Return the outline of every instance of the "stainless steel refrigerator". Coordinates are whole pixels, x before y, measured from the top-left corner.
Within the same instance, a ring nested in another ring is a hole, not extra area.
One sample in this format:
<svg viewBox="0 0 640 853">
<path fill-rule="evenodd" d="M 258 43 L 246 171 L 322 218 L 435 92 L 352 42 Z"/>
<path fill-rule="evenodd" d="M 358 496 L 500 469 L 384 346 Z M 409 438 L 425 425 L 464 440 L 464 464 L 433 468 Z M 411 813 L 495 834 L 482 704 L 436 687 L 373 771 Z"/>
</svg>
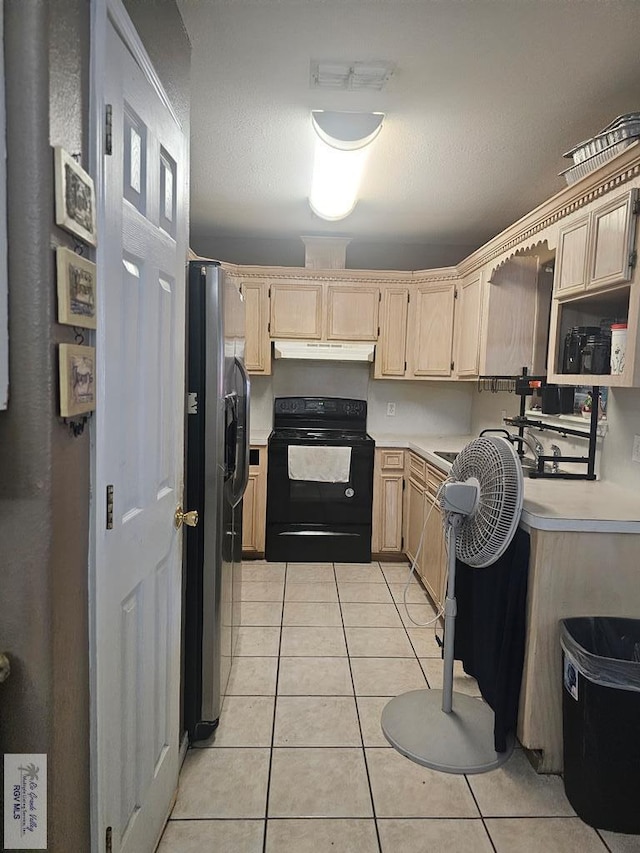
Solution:
<svg viewBox="0 0 640 853">
<path fill-rule="evenodd" d="M 244 305 L 240 290 L 216 262 L 191 261 L 188 274 L 187 462 L 186 496 L 188 509 L 198 511 L 198 525 L 186 529 L 186 566 L 184 614 L 183 707 L 184 724 L 192 741 L 208 737 L 217 725 L 235 648 L 240 618 L 242 499 L 248 481 L 250 384 L 244 364 Z"/>
</svg>

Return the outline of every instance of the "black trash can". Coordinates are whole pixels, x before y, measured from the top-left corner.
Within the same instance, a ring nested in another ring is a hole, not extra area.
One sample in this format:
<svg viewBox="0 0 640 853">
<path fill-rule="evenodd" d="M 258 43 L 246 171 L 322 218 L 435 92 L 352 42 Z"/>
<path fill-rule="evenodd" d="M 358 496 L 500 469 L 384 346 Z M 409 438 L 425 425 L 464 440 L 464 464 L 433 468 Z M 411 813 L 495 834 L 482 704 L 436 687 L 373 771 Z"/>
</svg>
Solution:
<svg viewBox="0 0 640 853">
<path fill-rule="evenodd" d="M 565 791 L 570 802 L 578 815 L 591 826 L 623 833 L 640 834 L 640 809 L 637 804 L 640 787 L 640 620 L 598 617 L 581 617 L 562 620 L 560 624 L 564 679 L 563 702 L 563 742 Z"/>
</svg>

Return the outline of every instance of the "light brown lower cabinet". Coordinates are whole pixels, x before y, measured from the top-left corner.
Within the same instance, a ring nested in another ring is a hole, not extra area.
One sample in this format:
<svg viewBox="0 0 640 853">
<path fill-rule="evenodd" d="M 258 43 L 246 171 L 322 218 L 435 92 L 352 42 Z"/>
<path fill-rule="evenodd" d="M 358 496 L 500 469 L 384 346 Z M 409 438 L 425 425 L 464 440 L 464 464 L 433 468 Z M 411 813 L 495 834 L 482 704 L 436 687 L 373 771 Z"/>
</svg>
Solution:
<svg viewBox="0 0 640 853">
<path fill-rule="evenodd" d="M 402 536 L 402 514 L 404 471 L 404 450 L 377 448 L 375 452 L 372 521 L 372 554 L 401 554 L 403 545 Z"/>
<path fill-rule="evenodd" d="M 435 605 L 442 608 L 444 600 L 447 561 L 442 522 L 442 515 L 436 495 L 445 475 L 412 452 L 408 452 L 407 465 L 407 485 L 405 494 L 404 523 L 405 551 L 408 558 L 413 561 L 420 548 L 416 569 Z"/>
<path fill-rule="evenodd" d="M 248 483 L 243 499 L 242 532 L 242 549 L 243 555 L 256 557 L 264 555 L 265 545 L 266 519 L 267 456 L 267 446 L 252 446 L 250 450 L 250 462 Z"/>
<path fill-rule="evenodd" d="M 560 640 L 560 619 L 586 615 L 637 618 L 640 611 L 640 586 L 638 575 L 638 555 L 640 551 L 640 535 L 631 533 L 547 531 L 532 529 L 527 601 L 526 645 L 517 734 L 522 745 L 536 753 L 539 772 L 556 773 L 563 770 L 562 702 L 563 696 L 563 676 Z"/>
</svg>

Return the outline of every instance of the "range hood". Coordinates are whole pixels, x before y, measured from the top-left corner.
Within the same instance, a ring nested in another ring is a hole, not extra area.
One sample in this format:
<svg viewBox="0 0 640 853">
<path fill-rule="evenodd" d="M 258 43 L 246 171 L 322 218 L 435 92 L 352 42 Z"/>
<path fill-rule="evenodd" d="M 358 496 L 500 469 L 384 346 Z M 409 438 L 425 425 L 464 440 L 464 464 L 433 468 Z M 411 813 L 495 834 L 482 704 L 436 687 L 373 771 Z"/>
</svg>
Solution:
<svg viewBox="0 0 640 853">
<path fill-rule="evenodd" d="M 274 340 L 274 358 L 317 360 L 373 362 L 375 343 L 333 342 L 328 342 L 289 340 Z"/>
</svg>

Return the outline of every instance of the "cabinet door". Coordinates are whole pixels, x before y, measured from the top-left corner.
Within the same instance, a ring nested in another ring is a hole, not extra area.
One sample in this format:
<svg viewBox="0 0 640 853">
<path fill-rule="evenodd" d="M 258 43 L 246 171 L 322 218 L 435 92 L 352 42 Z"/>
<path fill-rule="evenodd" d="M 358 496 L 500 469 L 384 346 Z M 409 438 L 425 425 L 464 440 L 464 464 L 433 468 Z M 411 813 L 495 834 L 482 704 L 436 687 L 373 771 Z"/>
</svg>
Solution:
<svg viewBox="0 0 640 853">
<path fill-rule="evenodd" d="M 403 526 L 403 506 L 404 454 L 403 449 L 386 449 L 376 448 L 375 457 L 372 520 L 372 553 L 401 553 L 403 544 L 402 540 Z"/>
<path fill-rule="evenodd" d="M 402 473 L 394 474 L 381 474 L 378 485 L 380 493 L 379 495 L 378 512 L 373 521 L 376 528 L 376 553 L 400 553 L 402 549 L 402 513 L 403 479 Z"/>
<path fill-rule="evenodd" d="M 242 551 L 250 553 L 257 551 L 255 518 L 256 498 L 256 484 L 258 478 L 256 474 L 250 472 L 245 492 L 243 498 L 242 527 Z"/>
<path fill-rule="evenodd" d="M 263 446 L 250 447 L 250 463 L 248 484 L 243 498 L 242 533 L 242 551 L 252 555 L 264 554 L 265 546 L 266 520 L 266 476 L 267 448 Z"/>
<path fill-rule="evenodd" d="M 270 338 L 321 339 L 322 335 L 322 303 L 323 289 L 321 284 L 297 283 L 293 282 L 271 284 L 270 293 Z"/>
<path fill-rule="evenodd" d="M 327 340 L 334 340 L 375 341 L 378 337 L 378 312 L 380 297 L 380 292 L 378 286 L 363 286 L 355 284 L 352 285 L 329 285 L 327 295 Z"/>
<path fill-rule="evenodd" d="M 406 355 L 407 322 L 409 291 L 407 287 L 387 287 L 382 290 L 380 308 L 380 332 L 376 349 L 374 372 L 375 378 L 390 377 L 405 377 Z"/>
<path fill-rule="evenodd" d="M 476 273 L 465 279 L 459 288 L 459 305 L 456 315 L 456 325 L 457 353 L 455 361 L 455 368 L 458 376 L 478 376 L 480 334 L 482 299 L 482 280 L 481 273 Z"/>
<path fill-rule="evenodd" d="M 425 586 L 436 606 L 441 607 L 443 603 L 442 587 L 443 583 L 442 573 L 444 546 L 443 535 L 442 516 L 439 505 L 435 503 L 433 496 L 427 493 L 425 497 L 425 512 L 428 516 L 426 523 L 423 545 L 423 555 L 421 561 L 423 571 L 422 575 Z"/>
<path fill-rule="evenodd" d="M 455 290 L 455 284 L 452 282 L 419 286 L 410 296 L 410 329 L 408 353 L 408 375 L 416 377 L 425 376 L 450 376 L 452 372 L 452 356 Z"/>
<path fill-rule="evenodd" d="M 267 375 L 271 373 L 271 345 L 268 328 L 268 285 L 264 282 L 258 282 L 243 280 L 241 288 L 245 303 L 246 320 L 245 335 L 245 365 L 249 373 Z"/>
<path fill-rule="evenodd" d="M 407 483 L 406 512 L 405 541 L 405 551 L 411 562 L 415 559 L 423 528 L 425 505 L 425 487 L 410 478 Z M 422 576 L 423 572 L 422 565 L 423 552 L 421 552 L 415 570 Z"/>
<path fill-rule="evenodd" d="M 634 249 L 637 217 L 634 213 L 638 193 L 635 189 L 615 199 L 593 211 L 591 215 L 591 238 L 589 250 L 589 274 L 588 289 L 593 289 L 613 286 L 630 280 L 633 266 L 632 254 Z"/>
<path fill-rule="evenodd" d="M 587 252 L 589 225 L 589 216 L 585 216 L 560 229 L 555 269 L 554 288 L 554 295 L 559 296 L 584 290 L 587 280 Z"/>
</svg>

